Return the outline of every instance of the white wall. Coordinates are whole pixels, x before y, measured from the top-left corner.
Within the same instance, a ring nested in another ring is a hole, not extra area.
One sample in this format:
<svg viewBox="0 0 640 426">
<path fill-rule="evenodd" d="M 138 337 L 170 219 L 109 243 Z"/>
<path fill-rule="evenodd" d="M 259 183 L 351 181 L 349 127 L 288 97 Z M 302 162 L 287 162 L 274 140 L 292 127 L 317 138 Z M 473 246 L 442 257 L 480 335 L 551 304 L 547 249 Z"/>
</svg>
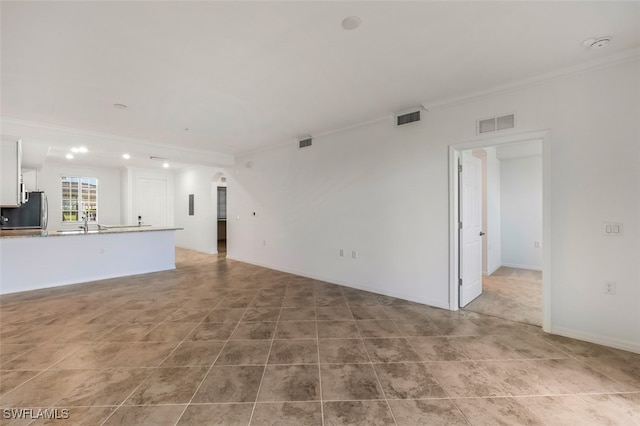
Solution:
<svg viewBox="0 0 640 426">
<path fill-rule="evenodd" d="M 486 273 L 490 275 L 498 269 L 502 264 L 502 254 L 501 241 L 502 237 L 501 226 L 501 198 L 500 189 L 501 179 L 500 162 L 496 157 L 496 147 L 487 147 L 483 149 L 487 152 L 486 159 L 487 211 L 487 215 L 486 219 L 487 223 L 486 234 L 487 250 Z"/>
<path fill-rule="evenodd" d="M 501 228 L 502 266 L 536 270 L 542 270 L 542 157 L 537 156 L 505 160 L 501 161 Z M 539 243 L 537 248 L 535 242 Z"/>
<path fill-rule="evenodd" d="M 547 129 L 551 130 L 551 240 L 544 242 L 552 257 L 550 270 L 552 331 L 640 351 L 640 156 L 638 138 L 640 130 L 639 63 L 634 60 L 455 104 L 431 109 L 420 124 L 395 129 L 389 120 L 314 139 L 313 148 L 299 151 L 294 144 L 238 158 L 237 165 L 253 162 L 251 169 L 240 165 L 229 178 L 229 257 L 443 307 L 449 307 L 449 276 L 448 145 L 477 140 L 475 125 L 476 119 L 516 110 L 518 114 L 517 127 L 500 135 L 532 132 Z M 624 223 L 624 236 L 603 237 L 601 230 L 603 220 Z M 602 293 L 602 280 L 617 281 L 617 294 L 611 297 Z M 358 259 L 338 257 L 339 248 L 358 250 Z"/>
<path fill-rule="evenodd" d="M 209 167 L 195 167 L 175 173 L 175 226 L 185 229 L 176 232 L 176 246 L 206 253 L 217 254 L 217 175 L 225 171 L 221 169 Z M 188 204 L 189 194 L 194 194 L 194 216 L 188 216 Z"/>
<path fill-rule="evenodd" d="M 114 168 L 78 167 L 71 164 L 47 163 L 37 172 L 38 189 L 44 191 L 48 198 L 49 216 L 48 229 L 53 230 L 73 228 L 78 228 L 78 223 L 62 223 L 62 204 L 61 177 L 65 175 L 74 176 L 94 177 L 98 178 L 98 222 L 105 224 L 115 224 L 120 223 L 121 200 L 120 193 L 120 171 Z"/>
</svg>

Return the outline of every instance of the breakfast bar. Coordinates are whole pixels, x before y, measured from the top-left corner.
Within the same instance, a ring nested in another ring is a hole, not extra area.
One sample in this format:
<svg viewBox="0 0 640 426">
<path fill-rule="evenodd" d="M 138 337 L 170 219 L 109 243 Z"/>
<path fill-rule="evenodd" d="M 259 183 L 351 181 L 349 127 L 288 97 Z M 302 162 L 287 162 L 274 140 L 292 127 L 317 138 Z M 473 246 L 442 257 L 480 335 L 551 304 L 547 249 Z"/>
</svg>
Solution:
<svg viewBox="0 0 640 426">
<path fill-rule="evenodd" d="M 87 231 L 79 230 L 46 231 L 42 230 L 0 230 L 0 294 L 5 294 L 111 278 L 175 269 L 175 232 L 181 228 L 139 226 L 129 226 Z"/>
</svg>

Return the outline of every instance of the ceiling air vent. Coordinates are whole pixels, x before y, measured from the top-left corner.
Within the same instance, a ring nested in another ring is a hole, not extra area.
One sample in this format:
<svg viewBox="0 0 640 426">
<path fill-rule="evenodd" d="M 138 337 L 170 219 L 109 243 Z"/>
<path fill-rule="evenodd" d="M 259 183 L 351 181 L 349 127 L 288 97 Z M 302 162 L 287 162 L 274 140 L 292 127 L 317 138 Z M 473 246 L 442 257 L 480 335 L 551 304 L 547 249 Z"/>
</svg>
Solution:
<svg viewBox="0 0 640 426">
<path fill-rule="evenodd" d="M 302 139 L 299 140 L 299 148 L 306 148 L 312 146 L 312 138 L 310 137 Z"/>
<path fill-rule="evenodd" d="M 421 118 L 420 114 L 420 110 L 416 110 L 407 113 L 399 114 L 396 115 L 396 126 L 400 126 L 405 125 L 412 123 L 418 122 Z"/>
<path fill-rule="evenodd" d="M 509 114 L 507 115 L 483 119 L 477 121 L 477 134 L 482 134 L 514 128 L 515 126 L 515 114 Z"/>
</svg>

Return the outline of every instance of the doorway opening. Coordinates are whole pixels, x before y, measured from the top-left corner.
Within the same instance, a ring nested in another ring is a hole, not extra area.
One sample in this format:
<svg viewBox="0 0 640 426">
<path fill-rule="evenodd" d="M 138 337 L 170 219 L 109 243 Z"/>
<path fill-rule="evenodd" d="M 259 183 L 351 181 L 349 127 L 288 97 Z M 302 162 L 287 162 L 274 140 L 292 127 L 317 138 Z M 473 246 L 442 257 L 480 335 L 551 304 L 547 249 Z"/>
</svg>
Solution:
<svg viewBox="0 0 640 426">
<path fill-rule="evenodd" d="M 450 310 L 463 309 L 535 325 L 541 325 L 546 332 L 550 326 L 550 293 L 549 288 L 550 252 L 548 244 L 543 248 L 543 241 L 550 242 L 550 219 L 549 210 L 550 188 L 549 176 L 550 154 L 550 133 L 545 131 L 452 145 L 450 149 L 450 278 Z"/>
<path fill-rule="evenodd" d="M 216 179 L 213 183 L 215 187 L 214 194 L 216 202 L 216 229 L 217 251 L 219 256 L 226 257 L 227 251 L 227 178 L 222 174 L 220 173 L 216 175 Z"/>
</svg>

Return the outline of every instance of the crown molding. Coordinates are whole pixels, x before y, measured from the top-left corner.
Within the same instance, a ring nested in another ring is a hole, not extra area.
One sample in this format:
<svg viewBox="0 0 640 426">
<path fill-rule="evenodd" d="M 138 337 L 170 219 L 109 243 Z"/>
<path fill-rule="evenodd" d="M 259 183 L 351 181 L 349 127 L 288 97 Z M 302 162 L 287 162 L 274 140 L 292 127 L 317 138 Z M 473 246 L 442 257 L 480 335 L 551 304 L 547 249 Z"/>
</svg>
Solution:
<svg viewBox="0 0 640 426">
<path fill-rule="evenodd" d="M 629 62 L 640 60 L 640 48 L 632 48 L 612 55 L 583 63 L 575 66 L 569 67 L 546 73 L 530 78 L 507 84 L 493 87 L 485 90 L 470 93 L 465 95 L 443 99 L 431 102 L 425 102 L 421 105 L 429 111 L 441 108 L 448 107 L 480 99 L 502 93 L 510 92 L 536 85 L 549 81 L 560 79 L 586 72 Z"/>
</svg>

